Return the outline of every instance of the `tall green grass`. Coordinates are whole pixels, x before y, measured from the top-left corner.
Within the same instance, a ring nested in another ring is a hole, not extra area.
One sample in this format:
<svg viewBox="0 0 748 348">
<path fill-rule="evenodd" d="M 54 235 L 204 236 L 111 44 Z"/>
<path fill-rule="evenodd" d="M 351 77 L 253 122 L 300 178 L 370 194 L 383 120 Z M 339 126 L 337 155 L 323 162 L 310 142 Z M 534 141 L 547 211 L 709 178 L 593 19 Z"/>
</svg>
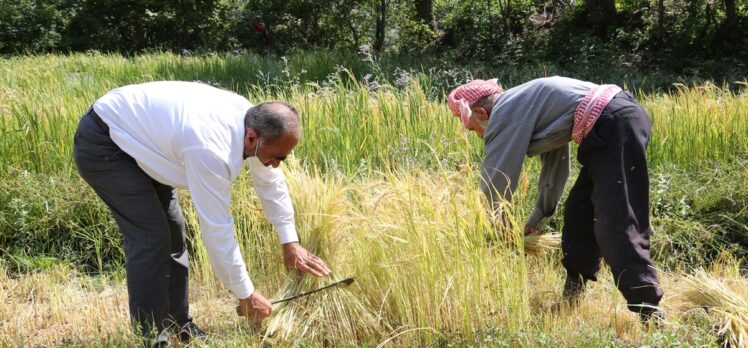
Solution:
<svg viewBox="0 0 748 348">
<path fill-rule="evenodd" d="M 110 89 L 126 84 L 165 79 L 198 80 L 236 91 L 256 103 L 273 99 L 284 99 L 300 107 L 306 134 L 296 153 L 305 162 L 351 174 L 390 167 L 455 168 L 462 164 L 466 151 L 477 161 L 480 155 L 479 140 L 465 136 L 440 99 L 446 89 L 471 77 L 466 71 L 449 74 L 426 70 L 410 73 L 364 61 L 356 57 L 322 52 L 313 54 L 296 54 L 285 60 L 254 55 L 185 57 L 168 54 L 158 54 L 133 57 L 92 54 L 85 55 L 16 57 L 0 60 L 0 173 L 13 166 L 44 173 L 71 172 L 71 138 L 79 117 L 91 103 Z M 747 155 L 748 149 L 745 139 L 748 132 L 748 99 L 745 93 L 735 93 L 726 88 L 707 85 L 693 88 L 681 87 L 677 92 L 666 94 L 641 94 L 639 98 L 653 118 L 654 130 L 650 145 L 651 165 L 666 163 L 694 166 L 713 160 L 726 161 Z M 545 72 L 539 71 L 537 75 L 527 74 L 526 79 L 542 77 Z"/>
<path fill-rule="evenodd" d="M 302 242 L 329 262 L 337 279 L 352 275 L 357 279 L 350 288 L 333 290 L 276 308 L 276 315 L 256 330 L 226 318 L 233 304 L 212 274 L 188 192 L 181 192 L 190 229 L 191 271 L 202 303 L 197 313 L 213 332 L 228 336 L 214 345 L 278 344 L 398 346 L 457 345 L 496 346 L 717 345 L 709 336 L 710 324 L 683 322 L 676 316 L 662 333 L 652 333 L 634 324 L 610 278 L 604 273 L 579 313 L 554 317 L 546 311 L 558 298 L 563 272 L 559 266 L 560 252 L 551 249 L 534 256 L 524 254 L 521 226 L 531 206 L 538 160 L 528 160 L 510 218 L 516 224 L 498 236 L 482 204 L 477 171 L 483 149 L 479 140 L 463 131 L 442 100 L 444 88 L 468 79 L 471 71 L 398 70 L 388 64 L 322 52 L 310 54 L 299 53 L 284 59 L 246 55 L 187 57 L 163 54 L 128 57 L 94 54 L 0 59 L 0 281 L 14 291 L 0 293 L 0 345 L 29 341 L 24 331 L 39 325 L 48 328 L 40 343 L 92 345 L 102 341 L 128 346 L 130 337 L 114 328 L 126 325 L 126 315 L 119 312 L 118 324 L 98 327 L 109 334 L 82 329 L 68 330 L 78 336 L 70 342 L 56 334 L 67 307 L 80 304 L 50 293 L 82 293 L 78 287 L 62 292 L 59 279 L 43 285 L 7 277 L 47 267 L 54 276 L 61 259 L 81 269 L 120 275 L 122 256 L 118 233 L 103 205 L 76 175 L 71 154 L 73 133 L 80 115 L 99 96 L 118 85 L 162 79 L 199 80 L 239 92 L 255 103 L 280 98 L 297 106 L 303 118 L 304 137 L 286 167 Z M 652 169 L 653 249 L 658 266 L 665 270 L 685 271 L 723 256 L 740 257 L 740 236 L 748 232 L 747 150 L 748 94 L 706 84 L 661 94 L 638 94 L 655 123 L 649 152 Z M 233 213 L 239 242 L 255 285 L 271 298 L 325 283 L 283 270 L 280 247 L 245 174 L 233 185 Z M 22 304 L 23 289 L 37 286 L 45 291 L 28 306 Z M 34 320 L 37 306 L 50 305 L 53 319 Z M 558 231 L 562 223 L 557 216 L 548 227 Z M 25 320 L 2 319 L 18 311 Z M 674 308 L 675 296 L 666 298 L 666 309 Z M 78 324 L 94 325 L 96 313 Z M 667 292 L 672 276 L 663 272 Z"/>
<path fill-rule="evenodd" d="M 110 224 L 94 229 L 80 217 L 93 216 L 99 221 L 101 213 L 84 206 L 71 210 L 53 202 L 76 202 L 65 198 L 75 191 L 90 192 L 77 178 L 72 160 L 72 136 L 80 116 L 93 101 L 110 89 L 123 84 L 173 78 L 202 81 L 237 91 L 255 102 L 278 99 L 292 102 L 301 112 L 305 135 L 295 153 L 302 167 L 354 177 L 373 177 L 397 171 L 460 172 L 480 164 L 482 149 L 479 139 L 466 133 L 449 113 L 435 88 L 437 78 L 456 84 L 470 77 L 468 72 L 457 73 L 426 70 L 411 74 L 391 67 L 392 62 L 364 60 L 355 56 L 324 52 L 298 53 L 285 58 L 239 55 L 179 56 L 171 54 L 155 54 L 132 57 L 96 54 L 54 55 L 0 59 L 0 174 L 8 188 L 2 200 L 4 207 L 0 240 L 21 256 L 63 248 L 62 256 L 80 253 L 89 240 L 109 240 L 90 252 L 81 253 L 83 263 L 101 270 L 120 250 L 110 245 L 117 237 Z M 649 149 L 650 165 L 653 169 L 653 213 L 667 234 L 668 250 L 681 253 L 658 252 L 674 266 L 699 254 L 687 252 L 692 235 L 701 235 L 704 247 L 713 251 L 701 254 L 707 259 L 712 258 L 726 239 L 743 246 L 746 212 L 738 208 L 745 200 L 744 190 L 719 190 L 721 196 L 699 195 L 707 200 L 689 198 L 689 192 L 701 191 L 693 182 L 673 182 L 695 174 L 701 183 L 708 183 L 711 178 L 731 176 L 745 164 L 739 161 L 748 155 L 748 94 L 708 84 L 691 88 L 680 85 L 676 92 L 637 95 L 653 119 L 653 133 Z M 523 185 L 531 195 L 538 162 L 529 159 Z M 48 241 L 44 236 L 57 232 L 76 237 L 59 242 Z M 17 251 L 20 240 L 40 241 Z M 718 170 L 723 167 L 730 170 L 698 176 L 708 169 Z M 46 223 L 50 211 L 59 212 L 51 223 Z M 734 177 L 739 187 L 746 177 L 739 175 Z M 688 215 L 693 209 L 700 209 L 700 213 Z M 560 218 L 552 225 L 560 229 Z M 43 192 L 52 196 L 45 202 Z M 47 183 L 43 176 L 52 176 Z"/>
<path fill-rule="evenodd" d="M 725 88 L 708 83 L 701 86 L 693 87 L 677 84 L 677 91 L 665 94 L 639 96 L 643 104 L 649 112 L 653 120 L 653 135 L 650 141 L 649 158 L 653 164 L 674 163 L 694 168 L 701 166 L 710 166 L 703 161 L 728 161 L 748 156 L 748 93 L 744 92 L 736 94 Z"/>
</svg>

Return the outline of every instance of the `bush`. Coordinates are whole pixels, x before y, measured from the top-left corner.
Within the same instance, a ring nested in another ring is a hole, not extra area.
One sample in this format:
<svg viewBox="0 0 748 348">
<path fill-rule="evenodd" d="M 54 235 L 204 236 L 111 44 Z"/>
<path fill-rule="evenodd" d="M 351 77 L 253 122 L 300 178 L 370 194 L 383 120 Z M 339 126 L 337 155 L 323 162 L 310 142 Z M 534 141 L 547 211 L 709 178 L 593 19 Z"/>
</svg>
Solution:
<svg viewBox="0 0 748 348">
<path fill-rule="evenodd" d="M 744 170 L 748 162 L 739 161 L 728 165 L 721 163 L 713 166 L 703 165 L 710 170 L 695 171 L 682 169 L 672 165 L 663 165 L 653 171 L 651 178 L 653 229 L 652 253 L 659 267 L 669 268 L 706 266 L 722 253 L 726 251 L 739 258 L 748 258 L 748 171 Z"/>
<path fill-rule="evenodd" d="M 13 53 L 29 51 L 36 52 L 44 52 L 58 48 L 62 40 L 62 33 L 70 16 L 69 9 L 63 6 L 63 1 L 57 0 L 20 0 L 18 1 L 0 1 L 0 53 Z"/>
<path fill-rule="evenodd" d="M 121 266 L 123 259 L 121 237 L 107 208 L 77 175 L 70 177 L 63 174 L 54 175 L 36 174 L 16 168 L 10 168 L 9 175 L 0 180 L 0 206 L 4 207 L 0 212 L 0 248 L 8 265 L 22 265 L 14 268 L 24 269 L 23 265 L 27 264 L 32 268 L 37 264 L 44 264 L 55 259 L 65 260 L 87 271 L 99 272 Z"/>
</svg>

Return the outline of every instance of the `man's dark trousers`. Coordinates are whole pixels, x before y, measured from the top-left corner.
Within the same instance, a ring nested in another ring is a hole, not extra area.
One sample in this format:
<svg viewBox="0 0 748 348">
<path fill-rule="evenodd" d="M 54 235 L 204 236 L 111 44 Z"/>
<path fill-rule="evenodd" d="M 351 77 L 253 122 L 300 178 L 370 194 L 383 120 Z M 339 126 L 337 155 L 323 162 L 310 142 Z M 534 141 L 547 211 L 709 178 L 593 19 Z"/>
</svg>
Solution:
<svg viewBox="0 0 748 348">
<path fill-rule="evenodd" d="M 612 99 L 578 149 L 578 160 L 582 166 L 578 177 L 565 204 L 564 221 L 562 236 L 563 264 L 570 276 L 594 280 L 599 269 L 601 257 L 609 265 L 618 288 L 626 299 L 630 310 L 640 312 L 642 305 L 658 305 L 663 294 L 650 254 L 649 187 L 646 148 L 651 132 L 651 122 L 646 112 L 628 92 L 621 92 Z"/>
<path fill-rule="evenodd" d="M 139 326 L 143 337 L 151 337 L 173 323 L 181 325 L 191 321 L 188 310 L 188 273 L 185 237 L 185 223 L 175 189 L 155 181 L 141 169 L 133 158 L 123 151 L 110 139 L 108 126 L 90 109 L 81 119 L 74 140 L 74 159 L 81 176 L 107 205 L 112 213 L 124 239 L 125 262 L 130 314 L 134 325 Z M 183 265 L 176 261 L 181 256 Z"/>
</svg>

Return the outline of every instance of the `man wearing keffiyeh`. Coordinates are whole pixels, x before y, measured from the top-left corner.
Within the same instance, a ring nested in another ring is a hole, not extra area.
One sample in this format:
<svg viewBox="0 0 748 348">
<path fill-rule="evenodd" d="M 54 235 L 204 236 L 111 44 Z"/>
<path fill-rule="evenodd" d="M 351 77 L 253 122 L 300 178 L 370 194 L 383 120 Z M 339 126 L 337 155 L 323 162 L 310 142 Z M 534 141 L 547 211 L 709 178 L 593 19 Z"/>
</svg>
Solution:
<svg viewBox="0 0 748 348">
<path fill-rule="evenodd" d="M 639 313 L 642 321 L 665 316 L 658 306 L 663 294 L 650 254 L 649 189 L 646 148 L 651 132 L 651 122 L 646 112 L 629 93 L 614 85 L 603 85 L 555 76 L 533 80 L 505 91 L 493 80 L 475 80 L 454 89 L 448 96 L 448 105 L 454 116 L 460 117 L 463 126 L 485 140 L 485 159 L 481 170 L 482 188 L 494 211 L 498 212 L 501 203 L 511 201 L 525 156 L 539 156 L 542 164 L 538 185 L 538 199 L 524 229 L 526 235 L 539 233 L 542 222 L 554 214 L 569 175 L 569 143 L 572 139 L 579 145 L 577 159 L 581 165 L 580 172 L 565 204 L 562 237 L 563 265 L 568 273 L 563 292 L 565 301 L 574 306 L 581 300 L 587 280 L 596 280 L 602 258 L 609 265 L 618 288 L 626 299 L 630 310 Z"/>
</svg>

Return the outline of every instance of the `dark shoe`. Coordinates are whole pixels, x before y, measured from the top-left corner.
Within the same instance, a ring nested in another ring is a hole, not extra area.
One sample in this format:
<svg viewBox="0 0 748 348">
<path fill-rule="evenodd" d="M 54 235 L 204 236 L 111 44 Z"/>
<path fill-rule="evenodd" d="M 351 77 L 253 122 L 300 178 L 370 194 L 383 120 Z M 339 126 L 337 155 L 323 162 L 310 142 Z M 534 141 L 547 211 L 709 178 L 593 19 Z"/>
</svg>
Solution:
<svg viewBox="0 0 748 348">
<path fill-rule="evenodd" d="M 665 313 L 661 309 L 657 307 L 644 305 L 639 312 L 640 320 L 645 325 L 651 324 L 658 328 L 662 326 L 665 320 Z"/>
<path fill-rule="evenodd" d="M 564 284 L 562 296 L 563 300 L 567 302 L 572 306 L 576 307 L 580 303 L 585 291 L 586 287 L 586 281 L 582 277 L 578 275 L 574 276 L 568 274 Z"/>
<path fill-rule="evenodd" d="M 191 321 L 186 323 L 179 328 L 177 332 L 178 338 L 179 336 L 180 341 L 184 342 L 188 342 L 195 339 L 200 340 L 207 338 L 207 334 L 198 327 L 198 326 Z"/>
<path fill-rule="evenodd" d="M 169 339 L 169 332 L 168 328 L 163 330 L 162 330 L 160 334 L 157 335 L 155 339 L 153 339 L 151 347 L 155 348 L 165 348 L 172 347 L 172 346 Z"/>
<path fill-rule="evenodd" d="M 562 301 L 553 305 L 550 310 L 554 313 L 559 313 L 563 308 L 573 309 L 579 306 L 583 297 L 586 287 L 586 280 L 582 277 L 578 275 L 567 275 L 564 285 L 562 295 Z"/>
</svg>

